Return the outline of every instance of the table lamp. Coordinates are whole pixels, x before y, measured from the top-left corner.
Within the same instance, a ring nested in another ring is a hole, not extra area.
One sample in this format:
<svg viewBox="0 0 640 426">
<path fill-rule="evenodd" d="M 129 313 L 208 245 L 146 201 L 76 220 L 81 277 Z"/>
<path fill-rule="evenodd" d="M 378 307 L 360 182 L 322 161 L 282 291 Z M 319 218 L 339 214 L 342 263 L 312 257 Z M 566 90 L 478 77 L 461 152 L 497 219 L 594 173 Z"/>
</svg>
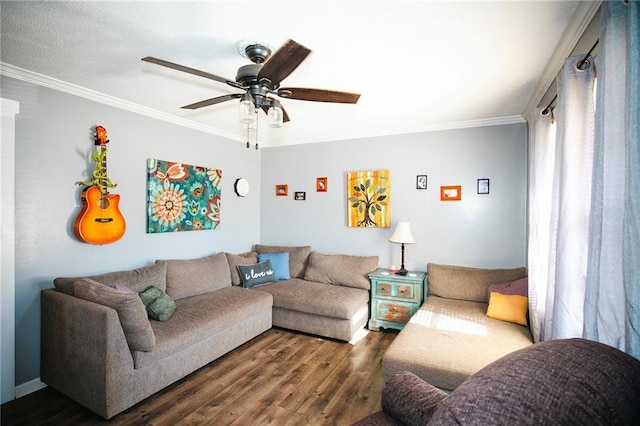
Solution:
<svg viewBox="0 0 640 426">
<path fill-rule="evenodd" d="M 405 244 L 412 244 L 416 242 L 412 235 L 410 228 L 410 224 L 407 222 L 398 222 L 395 230 L 389 241 L 393 243 L 401 244 L 401 251 L 402 255 L 401 260 L 401 268 L 395 273 L 398 275 L 406 275 L 408 271 L 405 269 L 404 260 Z"/>
</svg>

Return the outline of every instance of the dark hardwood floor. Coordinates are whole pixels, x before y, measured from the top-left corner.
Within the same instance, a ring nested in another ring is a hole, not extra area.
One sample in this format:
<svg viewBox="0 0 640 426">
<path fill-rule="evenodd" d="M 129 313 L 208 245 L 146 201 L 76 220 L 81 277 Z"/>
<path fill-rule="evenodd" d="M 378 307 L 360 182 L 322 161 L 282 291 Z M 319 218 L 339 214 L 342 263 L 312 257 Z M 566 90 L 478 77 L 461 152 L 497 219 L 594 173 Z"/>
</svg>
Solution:
<svg viewBox="0 0 640 426">
<path fill-rule="evenodd" d="M 382 355 L 396 335 L 395 331 L 369 332 L 355 344 L 341 342 L 274 328 L 140 403 L 107 421 L 54 390 L 46 388 L 1 406 L 1 425 L 198 425 L 348 425 L 380 409 L 383 380 L 381 368 Z"/>
</svg>

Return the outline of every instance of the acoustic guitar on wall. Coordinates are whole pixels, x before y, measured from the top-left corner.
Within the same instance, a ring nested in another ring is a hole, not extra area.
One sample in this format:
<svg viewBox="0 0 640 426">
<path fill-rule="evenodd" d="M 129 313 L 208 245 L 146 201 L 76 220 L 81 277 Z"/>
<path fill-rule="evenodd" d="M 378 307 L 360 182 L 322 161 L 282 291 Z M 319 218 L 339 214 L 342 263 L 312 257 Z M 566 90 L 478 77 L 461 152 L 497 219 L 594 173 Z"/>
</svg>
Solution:
<svg viewBox="0 0 640 426">
<path fill-rule="evenodd" d="M 97 126 L 95 130 L 95 144 L 100 146 L 100 150 L 93 153 L 92 158 L 97 162 L 91 181 L 77 183 L 86 186 L 81 195 L 82 208 L 74 223 L 74 232 L 78 239 L 86 243 L 100 245 L 112 243 L 120 239 L 126 231 L 125 219 L 119 209 L 120 196 L 108 193 L 108 188 L 116 187 L 107 176 L 107 150 L 106 146 L 108 142 L 106 129 L 102 126 Z"/>
</svg>

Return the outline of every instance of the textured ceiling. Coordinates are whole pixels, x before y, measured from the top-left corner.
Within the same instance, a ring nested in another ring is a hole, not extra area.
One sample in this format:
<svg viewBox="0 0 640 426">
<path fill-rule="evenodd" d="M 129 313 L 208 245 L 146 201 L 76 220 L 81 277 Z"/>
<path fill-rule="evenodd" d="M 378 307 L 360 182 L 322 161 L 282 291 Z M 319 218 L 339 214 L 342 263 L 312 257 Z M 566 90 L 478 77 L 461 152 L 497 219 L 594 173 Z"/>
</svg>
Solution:
<svg viewBox="0 0 640 426">
<path fill-rule="evenodd" d="M 141 61 L 143 56 L 153 56 L 233 79 L 239 66 L 250 63 L 238 53 L 237 45 L 246 40 L 262 41 L 279 48 L 289 37 L 314 51 L 285 81 L 283 85 L 359 92 L 363 95 L 357 105 L 348 105 L 282 100 L 291 120 L 280 129 L 268 129 L 263 118 L 257 135 L 263 147 L 392 134 L 485 123 L 513 122 L 519 120 L 579 2 L 569 1 L 436 2 L 432 1 L 249 1 L 168 2 L 164 1 L 110 2 L 1 1 L 1 63 L 14 74 L 41 75 L 59 82 L 113 97 L 123 105 L 142 106 L 195 123 L 198 127 L 241 141 L 247 137 L 239 124 L 237 100 L 192 111 L 182 110 L 180 106 L 216 96 L 238 92 L 227 85 Z"/>
</svg>

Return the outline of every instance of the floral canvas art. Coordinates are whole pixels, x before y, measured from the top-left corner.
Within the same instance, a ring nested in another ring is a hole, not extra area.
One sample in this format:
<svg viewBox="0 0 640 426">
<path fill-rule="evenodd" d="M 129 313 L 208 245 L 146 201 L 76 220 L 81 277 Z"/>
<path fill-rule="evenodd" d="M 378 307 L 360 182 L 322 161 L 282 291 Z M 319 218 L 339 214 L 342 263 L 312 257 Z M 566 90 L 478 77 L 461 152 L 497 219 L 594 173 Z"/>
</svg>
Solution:
<svg viewBox="0 0 640 426">
<path fill-rule="evenodd" d="M 378 170 L 376 171 L 348 172 L 347 176 L 348 218 L 348 227 L 373 227 L 386 228 L 390 227 L 390 193 L 389 170 Z"/>
<path fill-rule="evenodd" d="M 222 170 L 153 159 L 147 159 L 147 206 L 148 210 L 147 233 L 154 233 L 217 229 L 220 224 L 220 214 L 222 174 Z"/>
</svg>

